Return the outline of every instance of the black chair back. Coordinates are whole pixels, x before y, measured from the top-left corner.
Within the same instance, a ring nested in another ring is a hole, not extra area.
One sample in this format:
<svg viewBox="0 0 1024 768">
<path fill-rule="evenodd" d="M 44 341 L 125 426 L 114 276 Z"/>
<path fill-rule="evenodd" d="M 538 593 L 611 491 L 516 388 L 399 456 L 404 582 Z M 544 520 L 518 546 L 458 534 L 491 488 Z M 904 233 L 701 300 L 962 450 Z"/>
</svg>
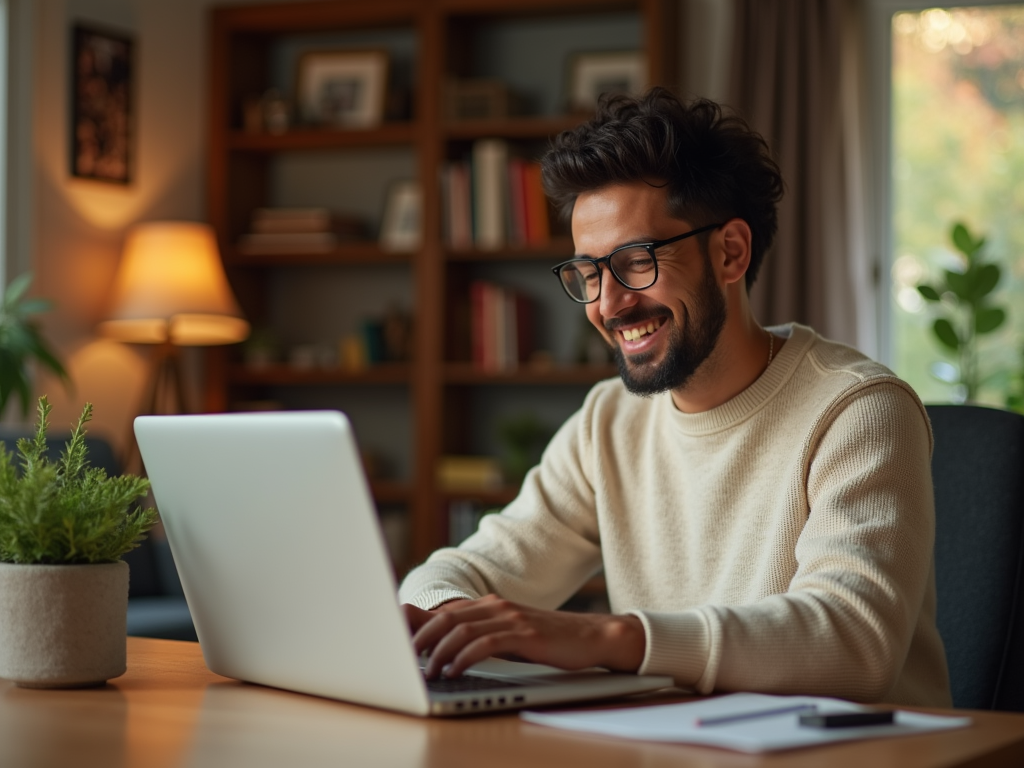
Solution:
<svg viewBox="0 0 1024 768">
<path fill-rule="evenodd" d="M 930 405 L 926 407 L 931 420 L 935 442 L 932 465 L 936 508 L 936 548 L 937 625 L 946 649 L 954 706 L 961 708 L 1024 711 L 1024 599 L 1022 575 L 1024 556 L 1024 415 L 980 406 Z"/>
</svg>

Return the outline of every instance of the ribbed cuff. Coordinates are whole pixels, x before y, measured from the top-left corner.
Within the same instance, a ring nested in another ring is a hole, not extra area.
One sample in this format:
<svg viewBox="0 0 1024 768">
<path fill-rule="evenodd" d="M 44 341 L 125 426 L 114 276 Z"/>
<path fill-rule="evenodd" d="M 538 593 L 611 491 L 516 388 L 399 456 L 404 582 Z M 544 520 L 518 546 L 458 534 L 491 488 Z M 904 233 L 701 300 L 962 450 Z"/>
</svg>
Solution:
<svg viewBox="0 0 1024 768">
<path fill-rule="evenodd" d="M 637 616 L 643 624 L 646 635 L 646 646 L 644 660 L 639 670 L 639 674 L 671 675 L 679 687 L 697 688 L 706 668 L 710 650 L 709 629 L 703 616 L 697 611 L 665 613 L 645 611 L 629 611 L 631 615 Z"/>
<path fill-rule="evenodd" d="M 441 589 L 427 590 L 416 594 L 406 601 L 407 602 L 423 610 L 432 610 L 447 602 L 458 599 L 475 599 L 472 595 L 456 589 L 447 588 Z"/>
</svg>

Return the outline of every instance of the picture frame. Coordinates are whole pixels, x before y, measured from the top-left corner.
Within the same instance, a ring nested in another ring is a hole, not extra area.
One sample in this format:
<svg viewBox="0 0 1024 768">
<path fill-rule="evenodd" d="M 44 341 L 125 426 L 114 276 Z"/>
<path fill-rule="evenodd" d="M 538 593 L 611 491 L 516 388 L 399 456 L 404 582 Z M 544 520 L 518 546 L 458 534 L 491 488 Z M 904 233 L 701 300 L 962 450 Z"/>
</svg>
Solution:
<svg viewBox="0 0 1024 768">
<path fill-rule="evenodd" d="M 405 180 L 392 183 L 388 190 L 380 233 L 379 242 L 382 249 L 389 252 L 412 252 L 417 250 L 422 242 L 422 211 L 423 203 L 421 186 L 417 181 Z"/>
<path fill-rule="evenodd" d="M 638 95 L 643 92 L 648 82 L 647 56 L 642 50 L 583 52 L 575 54 L 570 58 L 568 78 L 568 95 L 569 109 L 574 112 L 594 112 L 601 94 L 608 93 Z"/>
<path fill-rule="evenodd" d="M 72 29 L 70 137 L 70 172 L 72 177 L 125 185 L 131 182 L 133 173 L 134 110 L 134 41 L 128 34 L 84 24 L 75 24 Z"/>
<path fill-rule="evenodd" d="M 372 49 L 368 50 L 335 50 L 306 52 L 299 59 L 296 76 L 296 105 L 299 116 L 307 125 L 349 128 L 369 128 L 377 125 L 383 120 L 388 76 L 389 60 L 387 51 Z"/>
</svg>

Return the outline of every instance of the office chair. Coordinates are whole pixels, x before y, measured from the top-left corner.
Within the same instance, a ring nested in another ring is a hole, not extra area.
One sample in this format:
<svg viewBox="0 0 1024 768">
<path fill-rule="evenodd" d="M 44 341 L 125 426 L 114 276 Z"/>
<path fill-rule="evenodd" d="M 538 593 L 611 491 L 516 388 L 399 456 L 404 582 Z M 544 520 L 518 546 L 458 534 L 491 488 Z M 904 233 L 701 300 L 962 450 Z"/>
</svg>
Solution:
<svg viewBox="0 0 1024 768">
<path fill-rule="evenodd" d="M 933 472 L 936 512 L 936 546 L 937 625 L 946 648 L 954 707 L 1024 712 L 1024 507 L 1024 415 L 971 405 L 928 405 L 927 409 L 934 434 Z"/>
<path fill-rule="evenodd" d="M 137 547 L 124 555 L 122 559 L 129 564 L 129 600 L 127 626 L 127 635 L 180 640 L 196 640 L 196 634 L 166 539 L 149 535 Z M 85 439 L 90 466 L 104 469 L 108 476 L 121 475 L 122 469 L 111 444 L 103 438 L 87 435 Z M 0 426 L 0 442 L 4 443 L 7 451 L 15 453 L 17 440 L 21 438 L 32 439 L 35 434 L 35 429 Z M 47 438 L 47 459 L 57 461 L 71 434 L 57 435 L 51 433 Z M 20 466 L 16 457 L 13 464 Z"/>
</svg>

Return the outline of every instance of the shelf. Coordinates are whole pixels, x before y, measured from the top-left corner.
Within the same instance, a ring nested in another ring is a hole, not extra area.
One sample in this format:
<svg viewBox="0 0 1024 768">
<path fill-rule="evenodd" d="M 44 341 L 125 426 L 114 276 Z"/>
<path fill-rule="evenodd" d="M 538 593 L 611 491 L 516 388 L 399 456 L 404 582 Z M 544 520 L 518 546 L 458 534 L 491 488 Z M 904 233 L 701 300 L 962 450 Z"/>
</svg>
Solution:
<svg viewBox="0 0 1024 768">
<path fill-rule="evenodd" d="M 445 505 L 457 501 L 470 501 L 479 503 L 484 505 L 503 506 L 511 502 L 519 493 L 519 486 L 508 486 L 502 488 L 490 490 L 442 490 L 442 498 Z"/>
<path fill-rule="evenodd" d="M 401 504 L 408 503 L 413 495 L 411 486 L 407 483 L 396 481 L 387 481 L 375 480 L 370 482 L 371 491 L 374 499 L 377 504 Z"/>
<path fill-rule="evenodd" d="M 371 365 L 363 370 L 350 370 L 339 368 L 325 368 L 297 369 L 284 364 L 275 364 L 265 367 L 253 368 L 242 365 L 231 366 L 229 373 L 229 379 L 232 384 L 243 385 L 268 385 L 301 386 L 356 384 L 408 384 L 411 378 L 411 368 L 409 364 L 399 363 Z"/>
<path fill-rule="evenodd" d="M 494 250 L 448 250 L 444 253 L 449 262 L 527 261 L 550 260 L 554 261 L 567 259 L 573 257 L 574 249 L 572 238 L 567 237 L 552 238 L 546 246 L 516 246 L 508 245 L 502 248 Z"/>
<path fill-rule="evenodd" d="M 253 255 L 241 253 L 234 247 L 227 247 L 223 254 L 224 263 L 230 266 L 247 267 L 314 266 L 333 266 L 346 265 L 350 266 L 388 264 L 409 264 L 416 255 L 408 252 L 395 252 L 384 250 L 375 242 L 353 242 L 340 244 L 335 250 L 325 253 L 314 253 L 287 255 L 281 254 L 267 254 Z"/>
<path fill-rule="evenodd" d="M 527 139 L 547 140 L 554 134 L 577 127 L 585 120 L 587 116 L 571 115 L 549 117 L 528 117 L 450 121 L 442 127 L 445 138 L 452 140 L 470 140 L 482 138 Z"/>
<path fill-rule="evenodd" d="M 533 385 L 588 385 L 617 375 L 617 368 L 611 365 L 593 366 L 564 366 L 538 367 L 524 366 L 511 371 L 493 372 L 484 371 L 470 363 L 447 363 L 444 368 L 444 379 L 446 384 L 465 385 L 505 385 L 510 384 Z"/>
<path fill-rule="evenodd" d="M 377 146 L 412 145 L 416 139 L 415 123 L 410 122 L 387 123 L 371 128 L 360 129 L 298 128 L 282 134 L 231 132 L 227 135 L 227 149 L 236 151 L 261 152 L 300 151 L 354 148 Z"/>
</svg>

